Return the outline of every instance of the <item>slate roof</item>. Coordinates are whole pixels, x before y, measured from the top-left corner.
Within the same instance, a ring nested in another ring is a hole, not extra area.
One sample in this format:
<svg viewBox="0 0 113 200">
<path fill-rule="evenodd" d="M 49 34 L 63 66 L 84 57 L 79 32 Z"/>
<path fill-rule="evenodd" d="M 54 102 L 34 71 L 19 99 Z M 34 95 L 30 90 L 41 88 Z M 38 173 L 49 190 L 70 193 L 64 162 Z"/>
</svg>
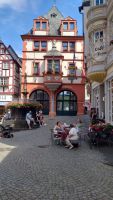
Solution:
<svg viewBox="0 0 113 200">
<path fill-rule="evenodd" d="M 13 59 L 17 62 L 20 67 L 21 67 L 22 63 L 21 57 L 20 59 L 12 47 L 9 45 L 7 49 L 8 49 L 9 52 Z"/>
<path fill-rule="evenodd" d="M 60 11 L 59 11 L 55 5 L 53 5 L 49 12 L 45 15 L 43 16 L 49 20 L 49 27 L 50 25 L 49 35 L 57 35 L 55 36 L 60 35 L 59 29 L 60 29 L 61 20 L 65 19 L 64 18 Z"/>
</svg>

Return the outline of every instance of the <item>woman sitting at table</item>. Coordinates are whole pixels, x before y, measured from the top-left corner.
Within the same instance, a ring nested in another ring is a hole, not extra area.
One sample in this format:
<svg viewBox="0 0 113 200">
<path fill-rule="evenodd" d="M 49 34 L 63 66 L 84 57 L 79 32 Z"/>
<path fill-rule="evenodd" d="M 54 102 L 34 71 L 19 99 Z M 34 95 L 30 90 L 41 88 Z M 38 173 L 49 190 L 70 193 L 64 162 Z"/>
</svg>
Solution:
<svg viewBox="0 0 113 200">
<path fill-rule="evenodd" d="M 76 125 L 72 124 L 71 123 L 71 128 L 68 135 L 67 136 L 65 141 L 67 146 L 65 146 L 70 148 L 68 149 L 72 149 L 74 147 L 73 144 L 73 140 L 75 142 L 76 140 L 77 144 L 79 139 L 78 133 L 78 129 Z"/>
<path fill-rule="evenodd" d="M 54 133 L 59 137 L 61 137 L 62 142 L 64 142 L 67 136 L 67 132 L 65 130 L 64 125 L 61 125 L 63 124 L 59 121 L 58 121 L 55 126 L 54 129 Z"/>
</svg>

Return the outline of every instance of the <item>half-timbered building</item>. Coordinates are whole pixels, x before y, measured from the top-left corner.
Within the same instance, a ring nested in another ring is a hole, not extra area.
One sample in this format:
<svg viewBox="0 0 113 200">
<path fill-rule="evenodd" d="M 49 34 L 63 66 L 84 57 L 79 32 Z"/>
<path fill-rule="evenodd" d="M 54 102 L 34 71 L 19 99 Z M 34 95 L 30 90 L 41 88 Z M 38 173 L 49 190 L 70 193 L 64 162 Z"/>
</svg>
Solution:
<svg viewBox="0 0 113 200">
<path fill-rule="evenodd" d="M 21 60 L 17 55 L 11 46 L 6 47 L 6 46 L 1 40 L 0 42 L 0 112 L 2 115 L 5 105 L 8 103 L 18 99 L 20 95 L 20 76 Z"/>
</svg>

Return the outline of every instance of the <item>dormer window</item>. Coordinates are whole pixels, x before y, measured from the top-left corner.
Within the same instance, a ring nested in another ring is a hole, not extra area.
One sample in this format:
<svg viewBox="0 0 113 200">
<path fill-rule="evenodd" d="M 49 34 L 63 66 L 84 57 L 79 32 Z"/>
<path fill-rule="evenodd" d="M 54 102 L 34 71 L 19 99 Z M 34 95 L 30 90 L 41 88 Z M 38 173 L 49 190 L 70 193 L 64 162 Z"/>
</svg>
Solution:
<svg viewBox="0 0 113 200">
<path fill-rule="evenodd" d="M 39 30 L 46 30 L 47 28 L 47 22 L 45 22 L 39 21 L 41 22 L 36 22 L 36 29 Z"/>
<path fill-rule="evenodd" d="M 51 16 L 51 18 L 55 18 L 57 15 L 58 14 L 52 13 Z"/>
</svg>

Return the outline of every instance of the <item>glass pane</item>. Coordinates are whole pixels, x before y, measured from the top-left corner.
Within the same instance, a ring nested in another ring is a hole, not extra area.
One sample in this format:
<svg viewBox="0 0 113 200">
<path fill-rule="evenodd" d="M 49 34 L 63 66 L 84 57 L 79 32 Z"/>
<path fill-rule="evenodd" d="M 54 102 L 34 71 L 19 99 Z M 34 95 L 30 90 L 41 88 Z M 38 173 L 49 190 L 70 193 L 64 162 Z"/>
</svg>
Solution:
<svg viewBox="0 0 113 200">
<path fill-rule="evenodd" d="M 57 102 L 57 109 L 58 111 L 62 111 L 62 102 Z"/>
<path fill-rule="evenodd" d="M 69 111 L 69 102 L 67 101 L 65 102 L 64 103 L 64 111 Z"/>
<path fill-rule="evenodd" d="M 41 42 L 41 46 L 42 48 L 46 48 L 47 47 L 47 43 L 48 42 L 45 41 Z"/>
<path fill-rule="evenodd" d="M 44 101 L 39 102 L 43 105 L 43 110 L 48 110 L 49 108 L 49 102 L 47 101 L 42 102 Z"/>
<path fill-rule="evenodd" d="M 57 99 L 59 100 L 63 100 L 63 92 L 62 92 L 58 95 Z"/>
<path fill-rule="evenodd" d="M 74 42 L 71 42 L 69 43 L 70 49 L 75 49 L 75 43 Z"/>
<path fill-rule="evenodd" d="M 95 35 L 95 40 L 98 40 L 99 38 L 99 32 L 96 32 Z"/>
<path fill-rule="evenodd" d="M 44 92 L 44 100 L 49 100 L 49 98 L 48 94 Z"/>
<path fill-rule="evenodd" d="M 43 100 L 43 92 L 41 91 L 37 91 L 37 100 Z"/>
<path fill-rule="evenodd" d="M 64 96 L 64 100 L 69 100 L 70 98 L 70 94 L 65 94 Z"/>
<path fill-rule="evenodd" d="M 70 24 L 70 30 L 74 30 L 74 23 L 72 21 Z"/>
<path fill-rule="evenodd" d="M 70 102 L 70 111 L 75 111 L 75 102 Z"/>
<path fill-rule="evenodd" d="M 42 22 L 42 29 L 46 29 L 47 25 L 47 23 L 46 22 Z"/>
<path fill-rule="evenodd" d="M 66 22 L 64 23 L 63 24 L 63 29 L 66 30 L 68 29 L 68 23 Z"/>
<path fill-rule="evenodd" d="M 39 48 L 40 44 L 40 42 L 39 41 L 35 41 L 34 43 L 34 47 Z"/>
<path fill-rule="evenodd" d="M 72 93 L 70 97 L 70 100 L 76 100 L 76 96 Z"/>
<path fill-rule="evenodd" d="M 58 72 L 59 74 L 60 70 L 60 61 L 58 60 L 53 61 L 55 62 L 55 72 Z"/>
<path fill-rule="evenodd" d="M 63 47 L 63 48 L 67 48 L 68 46 L 68 42 L 64 42 L 62 43 Z"/>
<path fill-rule="evenodd" d="M 104 3 L 103 0 L 100 0 L 100 4 L 103 4 Z"/>
<path fill-rule="evenodd" d="M 36 28 L 39 29 L 40 29 L 40 22 L 36 22 Z"/>
</svg>

